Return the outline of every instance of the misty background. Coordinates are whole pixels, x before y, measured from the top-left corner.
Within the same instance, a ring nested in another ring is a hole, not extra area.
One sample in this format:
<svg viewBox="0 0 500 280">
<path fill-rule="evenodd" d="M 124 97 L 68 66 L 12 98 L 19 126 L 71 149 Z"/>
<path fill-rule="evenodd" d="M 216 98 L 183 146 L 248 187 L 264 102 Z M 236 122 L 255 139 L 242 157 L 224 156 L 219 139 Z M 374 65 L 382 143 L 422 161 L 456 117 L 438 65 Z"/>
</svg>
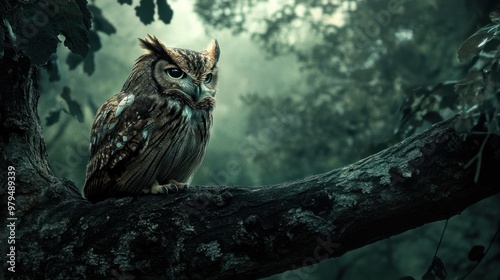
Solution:
<svg viewBox="0 0 500 280">
<path fill-rule="evenodd" d="M 94 38 L 93 65 L 67 63 L 69 51 L 59 43 L 56 62 L 60 75 L 59 81 L 51 81 L 50 71 L 41 70 L 39 113 L 52 169 L 56 176 L 67 177 L 82 189 L 87 162 L 90 130 L 97 108 L 111 96 L 119 92 L 137 58 L 143 53 L 136 40 L 154 34 L 168 46 L 203 50 L 214 37 L 220 43 L 219 82 L 212 134 L 204 161 L 191 183 L 195 185 L 268 185 L 301 178 L 341 167 L 377 152 L 457 112 L 459 107 L 453 89 L 445 87 L 432 95 L 416 96 L 414 89 L 462 79 L 471 64 L 457 62 L 456 52 L 463 41 L 488 22 L 488 13 L 497 1 L 438 0 L 418 1 L 393 0 L 323 1 L 292 0 L 286 1 L 240 1 L 222 0 L 169 1 L 174 16 L 169 24 L 161 21 L 156 13 L 153 23 L 144 24 L 134 9 L 144 1 L 133 1 L 131 5 L 110 1 L 91 2 L 101 13 L 100 20 L 112 25 L 108 32 L 96 31 L 98 38 Z M 421 277 L 430 265 L 444 225 L 442 220 L 351 252 L 339 258 L 326 260 L 316 265 L 274 276 L 269 279 L 398 279 L 405 276 Z M 500 205 L 497 196 L 477 204 L 450 220 L 438 255 L 443 261 L 450 279 L 461 279 L 475 263 L 468 259 L 469 250 L 476 245 L 488 246 L 499 223 Z M 500 246 L 498 238 L 486 257 L 467 279 L 500 279 Z M 411 104 L 423 99 L 426 104 L 417 111 Z M 402 108 L 410 108 L 413 117 L 406 119 Z M 70 93 L 71 102 L 61 96 L 65 90 Z"/>
</svg>

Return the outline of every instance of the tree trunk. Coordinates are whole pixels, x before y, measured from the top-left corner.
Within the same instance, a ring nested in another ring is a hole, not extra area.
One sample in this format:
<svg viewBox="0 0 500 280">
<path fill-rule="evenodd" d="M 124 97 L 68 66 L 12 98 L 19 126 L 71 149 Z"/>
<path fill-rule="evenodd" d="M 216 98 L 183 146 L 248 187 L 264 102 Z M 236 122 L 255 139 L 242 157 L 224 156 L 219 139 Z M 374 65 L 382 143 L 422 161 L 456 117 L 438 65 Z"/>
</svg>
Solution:
<svg viewBox="0 0 500 280">
<path fill-rule="evenodd" d="M 1 92 L 1 150 L 2 213 L 7 209 L 8 196 L 14 197 L 15 209 L 6 212 L 7 227 L 3 226 L 5 236 L 15 236 L 15 244 L 9 244 L 2 256 L 15 259 L 13 263 L 4 262 L 5 279 L 253 279 L 316 263 L 321 260 L 339 256 L 349 251 L 433 221 L 449 218 L 475 202 L 498 193 L 500 189 L 497 179 L 500 163 L 500 136 L 486 136 L 484 127 L 478 126 L 476 134 L 462 135 L 454 129 L 460 117 L 456 116 L 379 153 L 345 167 L 297 181 L 254 188 L 231 186 L 193 186 L 189 192 L 169 196 L 149 195 L 131 198 L 111 199 L 95 204 L 85 201 L 72 181 L 54 177 L 48 167 L 46 151 L 36 110 L 39 93 L 37 87 L 37 69 L 25 58 L 7 52 L 0 62 Z M 9 191 L 8 184 L 11 180 L 15 185 L 15 193 Z M 15 265 L 15 272 L 9 271 L 11 264 Z M 287 279 L 298 279 L 289 273 Z M 16 170 L 8 174 L 10 165 Z M 479 154 L 479 159 L 467 164 Z"/>
</svg>

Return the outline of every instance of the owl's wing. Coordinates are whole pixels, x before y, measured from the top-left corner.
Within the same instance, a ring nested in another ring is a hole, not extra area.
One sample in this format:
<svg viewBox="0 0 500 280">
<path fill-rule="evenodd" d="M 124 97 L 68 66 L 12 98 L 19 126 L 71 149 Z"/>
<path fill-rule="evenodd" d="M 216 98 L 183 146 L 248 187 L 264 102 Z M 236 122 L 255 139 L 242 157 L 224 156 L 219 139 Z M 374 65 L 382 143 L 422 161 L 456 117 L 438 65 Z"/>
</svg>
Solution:
<svg viewBox="0 0 500 280">
<path fill-rule="evenodd" d="M 139 155 L 141 150 L 145 149 L 148 145 L 149 139 L 149 132 L 153 128 L 149 116 L 152 109 L 145 104 L 153 104 L 148 100 L 142 100 L 131 94 L 122 92 L 110 98 L 106 103 L 104 103 L 98 111 L 91 131 L 90 158 L 87 168 L 87 174 L 84 191 L 86 196 L 89 200 L 93 200 L 93 197 L 107 197 L 116 190 L 120 186 L 113 186 L 117 183 L 117 179 L 126 169 L 128 164 L 134 161 Z"/>
</svg>

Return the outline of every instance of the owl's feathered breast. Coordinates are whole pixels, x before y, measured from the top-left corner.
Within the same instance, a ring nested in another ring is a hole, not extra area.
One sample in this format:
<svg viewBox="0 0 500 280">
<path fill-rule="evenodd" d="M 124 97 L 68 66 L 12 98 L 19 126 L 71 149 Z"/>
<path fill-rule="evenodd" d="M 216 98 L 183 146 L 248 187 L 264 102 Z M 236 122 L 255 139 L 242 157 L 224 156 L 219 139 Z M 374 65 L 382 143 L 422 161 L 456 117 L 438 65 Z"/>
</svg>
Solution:
<svg viewBox="0 0 500 280">
<path fill-rule="evenodd" d="M 201 162 L 210 134 L 210 128 L 212 124 L 212 117 L 211 113 L 216 100 L 209 98 L 197 103 L 187 99 L 185 95 L 175 91 L 171 91 L 162 95 L 140 95 L 136 96 L 122 92 L 109 99 L 99 110 L 93 125 L 92 132 L 90 153 L 91 159 L 88 166 L 85 194 L 88 199 L 96 192 L 106 197 L 127 194 L 140 193 L 143 189 L 157 180 L 160 184 L 172 179 L 180 181 L 186 181 Z"/>
</svg>

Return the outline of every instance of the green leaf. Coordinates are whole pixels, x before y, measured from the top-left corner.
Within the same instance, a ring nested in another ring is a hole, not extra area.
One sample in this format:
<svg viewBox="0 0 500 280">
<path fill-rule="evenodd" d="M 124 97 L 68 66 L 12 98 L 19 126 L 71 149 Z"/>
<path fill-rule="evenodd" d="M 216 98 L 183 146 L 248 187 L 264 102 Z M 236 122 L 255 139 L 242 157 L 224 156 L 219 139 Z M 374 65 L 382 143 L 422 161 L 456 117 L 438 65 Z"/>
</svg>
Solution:
<svg viewBox="0 0 500 280">
<path fill-rule="evenodd" d="M 463 43 L 459 51 L 459 57 L 468 59 L 474 57 L 475 61 L 464 78 L 456 84 L 455 90 L 458 93 L 460 106 L 464 113 L 462 122 L 458 123 L 456 129 L 461 132 L 468 131 L 478 123 L 482 115 L 490 116 L 499 110 L 500 98 L 499 91 L 500 80 L 498 72 L 500 61 L 500 23 L 492 23 L 480 29 Z M 498 133 L 498 125 L 489 125 L 489 132 L 494 133 Z"/>
<path fill-rule="evenodd" d="M 98 51 L 102 46 L 100 39 L 96 31 L 91 30 L 89 33 L 90 51 L 94 53 Z"/>
<path fill-rule="evenodd" d="M 171 22 L 173 15 L 173 11 L 166 0 L 157 0 L 156 3 L 158 10 L 159 19 L 163 21 L 165 24 L 169 24 Z"/>
<path fill-rule="evenodd" d="M 83 66 L 84 72 L 88 74 L 89 76 L 93 74 L 95 70 L 95 54 L 102 46 L 100 39 L 96 31 L 92 30 L 89 33 L 90 47 L 90 51 L 89 53 L 83 60 L 84 65 Z"/>
<path fill-rule="evenodd" d="M 25 45 L 25 49 L 26 53 L 30 58 L 33 64 L 42 65 L 46 63 L 52 54 L 56 52 L 57 46 L 60 41 L 56 36 L 51 36 L 53 35 L 49 32 L 44 31 L 46 30 L 42 30 L 36 34 L 39 36 L 35 36 L 32 41 L 29 45 Z M 32 44 L 35 40 L 39 42 L 39 47 L 37 48 L 35 44 Z M 22 49 L 22 47 L 19 48 Z"/>
<path fill-rule="evenodd" d="M 86 74 L 90 76 L 91 75 L 94 73 L 95 69 L 94 53 L 92 52 L 93 53 L 88 53 L 90 54 L 86 56 L 83 61 L 84 61 L 83 69 Z"/>
<path fill-rule="evenodd" d="M 61 96 L 66 102 L 69 110 L 69 114 L 74 117 L 80 122 L 83 122 L 83 113 L 81 109 L 81 106 L 76 101 L 72 100 L 70 95 L 71 91 L 69 87 L 65 86 L 61 95 Z"/>
<path fill-rule="evenodd" d="M 73 53 L 69 53 L 66 59 L 66 63 L 68 64 L 70 70 L 72 70 L 76 68 L 82 61 L 83 63 L 83 57 L 79 55 Z"/>
<path fill-rule="evenodd" d="M 116 33 L 116 29 L 103 15 L 101 9 L 93 5 L 89 5 L 89 9 L 93 15 L 94 28 L 98 31 L 101 31 L 109 35 L 112 34 Z"/>
<path fill-rule="evenodd" d="M 485 254 L 485 247 L 481 245 L 474 245 L 470 250 L 468 254 L 468 257 L 470 261 L 480 261 L 484 258 Z"/>
<path fill-rule="evenodd" d="M 490 14 L 489 16 L 490 16 L 491 21 L 496 23 L 500 23 L 500 7 L 498 4 Z"/>
<path fill-rule="evenodd" d="M 85 73 L 89 76 L 93 74 L 95 70 L 94 54 L 95 53 L 91 52 L 84 58 L 79 55 L 71 53 L 69 53 L 67 57 L 66 62 L 68 65 L 70 70 L 74 69 L 83 62 L 83 69 Z"/>
<path fill-rule="evenodd" d="M 500 24 L 496 23 L 485 26 L 480 29 L 474 34 L 464 41 L 457 52 L 458 58 L 460 62 L 462 62 L 472 57 L 477 55 L 487 44 L 489 42 L 500 34 Z"/>
<path fill-rule="evenodd" d="M 49 75 L 49 81 L 51 82 L 58 81 L 61 79 L 61 75 L 59 67 L 59 63 L 57 54 L 52 54 L 50 58 L 45 65 L 42 66 L 47 72 Z"/>
<path fill-rule="evenodd" d="M 95 64 L 94 57 L 95 59 L 95 54 L 102 46 L 98 34 L 93 30 L 89 31 L 90 51 L 86 57 L 81 56 L 73 53 L 69 53 L 66 59 L 66 63 L 68 64 L 70 70 L 75 69 L 79 64 L 83 62 L 83 68 L 84 72 L 90 76 L 94 73 L 95 69 Z"/>
<path fill-rule="evenodd" d="M 140 5 L 135 8 L 136 12 L 136 14 L 142 22 L 146 25 L 153 22 L 154 18 L 154 11 L 155 7 L 154 2 L 153 0 L 140 0 Z"/>
<path fill-rule="evenodd" d="M 46 126 L 50 126 L 58 122 L 60 117 L 60 112 L 61 114 L 62 109 L 58 109 L 60 110 L 51 111 L 47 117 L 46 118 Z"/>
<path fill-rule="evenodd" d="M 75 0 L 76 4 L 79 6 L 81 14 L 83 15 L 83 23 L 88 31 L 89 30 L 90 30 L 92 26 L 92 14 L 88 7 L 87 2 L 87 0 Z"/>
<path fill-rule="evenodd" d="M 132 0 L 118 0 L 118 3 L 122 5 L 125 4 L 131 5 L 132 4 Z"/>
<path fill-rule="evenodd" d="M 54 23 L 56 27 L 65 37 L 64 45 L 68 47 L 73 52 L 85 56 L 87 55 L 89 48 L 88 30 L 91 24 L 87 24 L 88 18 L 85 19 L 80 10 L 80 8 L 74 1 L 60 0 L 55 1 L 59 6 L 60 10 L 54 18 Z M 86 11 L 90 16 L 90 13 L 87 8 Z"/>
<path fill-rule="evenodd" d="M 425 114 L 423 115 L 423 119 L 427 121 L 432 123 L 436 123 L 442 121 L 443 119 L 439 112 L 437 111 L 429 111 Z"/>
<path fill-rule="evenodd" d="M 424 280 L 433 280 L 437 278 L 441 280 L 445 280 L 447 277 L 447 272 L 443 262 L 442 261 L 439 257 L 435 256 L 430 266 L 427 271 L 422 278 Z"/>
</svg>

